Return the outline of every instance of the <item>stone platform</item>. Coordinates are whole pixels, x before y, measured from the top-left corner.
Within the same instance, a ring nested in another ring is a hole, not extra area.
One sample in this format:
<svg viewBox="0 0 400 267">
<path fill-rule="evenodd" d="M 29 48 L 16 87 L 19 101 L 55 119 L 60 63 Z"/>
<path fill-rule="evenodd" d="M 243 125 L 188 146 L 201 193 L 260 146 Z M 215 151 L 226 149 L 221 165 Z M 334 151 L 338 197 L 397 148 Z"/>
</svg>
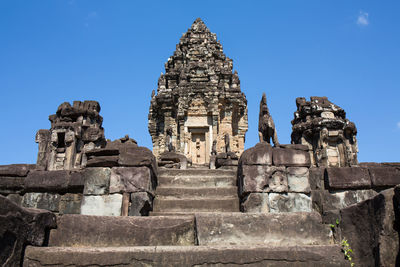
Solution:
<svg viewBox="0 0 400 267">
<path fill-rule="evenodd" d="M 188 216 L 161 216 L 139 217 L 98 216 L 78 215 L 64 215 L 58 217 L 58 228 L 50 231 L 49 247 L 28 247 L 25 253 L 24 266 L 238 266 L 242 265 L 257 266 L 347 266 L 339 245 L 334 245 L 328 225 L 323 225 L 320 215 L 316 213 L 249 214 L 222 212 L 203 212 Z"/>
</svg>

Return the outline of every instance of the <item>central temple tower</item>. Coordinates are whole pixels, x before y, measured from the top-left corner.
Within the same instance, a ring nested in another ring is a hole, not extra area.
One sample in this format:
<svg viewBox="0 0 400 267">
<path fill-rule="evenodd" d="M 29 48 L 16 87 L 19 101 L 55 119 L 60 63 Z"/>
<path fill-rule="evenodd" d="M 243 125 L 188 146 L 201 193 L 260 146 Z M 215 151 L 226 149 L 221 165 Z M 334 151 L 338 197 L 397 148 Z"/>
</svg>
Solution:
<svg viewBox="0 0 400 267">
<path fill-rule="evenodd" d="M 245 135 L 248 129 L 247 112 L 247 101 L 240 88 L 240 83 L 237 72 L 233 72 L 233 61 L 224 55 L 222 47 L 215 34 L 210 32 L 201 19 L 196 19 L 189 30 L 182 36 L 174 54 L 168 60 L 165 65 L 165 74 L 161 73 L 158 83 L 157 95 L 153 90 L 149 114 L 149 130 L 153 144 L 153 153 L 157 156 L 168 150 L 166 143 L 172 143 L 173 149 L 182 153 L 195 164 L 207 164 L 210 160 L 210 155 L 212 151 L 213 142 L 216 141 L 216 153 L 225 152 L 225 136 L 229 136 L 228 142 L 231 151 L 240 156 L 244 149 Z"/>
</svg>

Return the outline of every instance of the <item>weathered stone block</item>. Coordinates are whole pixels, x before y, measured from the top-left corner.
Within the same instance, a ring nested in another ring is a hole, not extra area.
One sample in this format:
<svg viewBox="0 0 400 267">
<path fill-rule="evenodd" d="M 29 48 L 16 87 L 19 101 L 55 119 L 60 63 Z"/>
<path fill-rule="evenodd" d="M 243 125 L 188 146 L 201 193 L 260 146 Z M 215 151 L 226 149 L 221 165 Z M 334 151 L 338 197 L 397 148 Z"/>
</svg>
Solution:
<svg viewBox="0 0 400 267">
<path fill-rule="evenodd" d="M 130 195 L 131 200 L 131 204 L 129 208 L 129 216 L 148 216 L 150 211 L 152 211 L 153 203 L 153 196 L 146 192 L 135 192 Z"/>
<path fill-rule="evenodd" d="M 275 170 L 269 180 L 269 184 L 267 190 L 263 190 L 265 191 L 270 192 L 287 192 L 288 190 L 288 182 L 286 173 L 284 167 L 273 167 L 271 168 Z"/>
<path fill-rule="evenodd" d="M 357 167 L 343 167 L 339 168 L 326 168 L 325 177 L 327 181 L 329 188 L 334 189 L 354 189 L 371 188 L 371 182 L 369 173 L 367 168 Z"/>
<path fill-rule="evenodd" d="M 81 210 L 82 194 L 73 194 L 67 193 L 69 194 L 62 195 L 60 200 L 59 209 L 59 213 L 62 214 L 81 214 Z"/>
<path fill-rule="evenodd" d="M 216 167 L 219 168 L 223 167 L 238 166 L 238 161 L 237 159 L 225 158 L 217 158 L 216 161 Z"/>
<path fill-rule="evenodd" d="M 268 187 L 269 182 L 269 178 L 272 173 L 273 167 L 268 166 L 264 165 L 242 165 L 242 174 L 240 178 L 239 176 L 240 182 L 240 186 L 239 190 L 241 195 L 252 192 L 263 192 L 264 188 Z"/>
<path fill-rule="evenodd" d="M 311 164 L 310 155 L 307 151 L 294 149 L 282 148 L 274 148 L 273 151 L 273 164 L 277 166 L 283 165 L 284 166 L 300 166 L 309 167 Z"/>
<path fill-rule="evenodd" d="M 399 223 L 398 219 L 400 203 L 400 187 L 394 189 L 390 189 L 383 191 L 375 197 L 360 203 L 348 207 L 340 211 L 341 218 L 340 225 L 342 236 L 347 239 L 354 252 L 354 262 L 356 266 L 396 266 L 398 262 L 396 260 L 399 256 L 399 240 L 398 229 Z"/>
<path fill-rule="evenodd" d="M 59 194 L 47 193 L 26 193 L 23 197 L 22 203 L 22 207 L 43 209 L 55 212 L 59 212 L 59 204 L 61 197 Z"/>
<path fill-rule="evenodd" d="M 8 177 L 0 176 L 0 193 L 8 194 L 13 193 L 15 193 L 21 191 L 24 187 L 25 179 L 27 178 L 23 177 Z"/>
<path fill-rule="evenodd" d="M 69 181 L 69 177 L 70 171 L 64 170 L 59 170 L 55 171 L 31 171 L 25 180 L 25 187 L 27 191 L 33 192 L 37 191 L 54 192 L 66 191 L 68 189 Z"/>
<path fill-rule="evenodd" d="M 47 171 L 33 170 L 35 171 L 30 171 L 28 175 L 25 180 L 25 190 L 29 192 L 62 192 L 81 191 L 83 190 L 84 182 L 80 171 L 76 171 L 72 172 L 68 170 Z"/>
<path fill-rule="evenodd" d="M 111 195 L 91 196 L 86 196 L 88 195 L 83 196 L 81 207 L 81 214 L 86 215 L 114 216 L 121 216 L 122 198 L 122 194 L 109 194 Z"/>
<path fill-rule="evenodd" d="M 268 193 L 250 193 L 244 201 L 241 206 L 242 207 L 242 211 L 248 213 L 269 213 L 269 200 Z"/>
<path fill-rule="evenodd" d="M 152 181 L 151 170 L 147 167 L 115 167 L 111 169 L 110 188 L 110 193 L 121 193 L 128 192 L 126 193 L 141 192 L 143 191 L 153 193 L 154 191 Z"/>
<path fill-rule="evenodd" d="M 374 190 L 368 189 L 370 190 L 353 190 L 338 192 L 330 192 L 326 190 L 316 190 L 312 191 L 313 207 L 318 210 L 322 213 L 323 212 L 339 209 L 345 208 L 349 206 L 360 202 L 373 197 L 378 194 Z"/>
<path fill-rule="evenodd" d="M 0 176 L 6 176 L 15 177 L 13 176 L 22 177 L 27 176 L 28 172 L 33 169 L 34 169 L 35 165 L 33 164 L 12 164 L 10 165 L 0 165 Z"/>
<path fill-rule="evenodd" d="M 179 163 L 180 170 L 181 169 L 187 169 L 187 164 L 188 160 L 187 159 L 182 153 L 172 152 L 166 151 L 160 155 L 160 161 L 171 161 L 175 163 Z"/>
<path fill-rule="evenodd" d="M 117 166 L 119 165 L 118 160 L 119 160 L 119 156 L 117 155 L 113 155 L 109 156 L 93 156 L 89 158 L 86 164 L 86 167 L 112 167 Z"/>
<path fill-rule="evenodd" d="M 58 229 L 50 231 L 49 246 L 88 247 L 115 247 L 138 246 L 160 246 L 173 245 L 177 246 L 194 245 L 195 240 L 194 225 L 194 216 L 179 216 L 157 217 L 118 217 L 96 216 L 72 215 L 63 215 L 58 218 Z"/>
<path fill-rule="evenodd" d="M 392 167 L 370 167 L 369 170 L 370 175 L 373 187 L 387 187 L 394 186 L 398 184 L 400 184 L 400 171 L 398 168 Z"/>
<path fill-rule="evenodd" d="M 345 260 L 339 245 L 307 246 L 286 246 L 282 247 L 276 246 L 215 246 L 155 246 L 113 247 L 91 248 L 71 247 L 67 248 L 51 247 L 38 247 L 28 246 L 25 252 L 24 262 L 24 266 L 33 266 L 37 267 L 54 266 L 129 266 L 149 266 L 149 261 L 153 267 L 199 266 L 242 266 L 263 267 L 267 266 L 292 267 L 309 267 L 348 266 L 349 262 Z"/>
<path fill-rule="evenodd" d="M 255 146 L 244 151 L 241 156 L 239 162 L 239 164 L 250 165 L 272 165 L 272 149 L 271 145 L 265 142 L 260 142 L 262 143 L 257 143 Z"/>
<path fill-rule="evenodd" d="M 22 196 L 18 194 L 10 194 L 6 196 L 6 198 L 12 201 L 18 205 L 22 205 Z"/>
<path fill-rule="evenodd" d="M 273 193 L 269 193 L 269 205 L 271 213 L 290 212 L 312 212 L 312 206 L 311 197 L 301 193 L 289 193 L 285 194 Z"/>
<path fill-rule="evenodd" d="M 0 195 L 0 266 L 22 266 L 23 257 L 24 250 L 27 245 L 43 246 L 46 236 L 46 231 L 56 227 L 56 220 L 55 215 L 50 212 L 42 210 L 23 208 L 12 201 Z"/>
<path fill-rule="evenodd" d="M 330 228 L 321 224 L 321 216 L 317 213 L 312 213 L 300 212 L 296 213 L 265 214 L 235 213 L 195 213 L 199 246 L 209 246 L 216 245 L 220 246 L 235 245 L 242 245 L 248 246 L 250 243 L 252 246 L 261 245 L 289 246 L 295 244 L 299 246 L 304 245 L 321 245 L 330 243 Z"/>
<path fill-rule="evenodd" d="M 86 195 L 103 195 L 108 193 L 109 191 L 110 180 L 111 172 L 110 168 L 86 168 L 82 174 L 84 178 L 84 189 L 83 193 Z"/>
<path fill-rule="evenodd" d="M 309 181 L 311 190 L 321 190 L 325 189 L 324 186 L 324 178 L 325 168 L 323 167 L 311 167 L 309 170 Z"/>
<path fill-rule="evenodd" d="M 74 191 L 83 192 L 85 182 L 85 178 L 83 175 L 83 171 L 81 170 L 77 170 L 79 171 L 71 171 L 70 173 L 69 180 L 68 191 Z"/>
<path fill-rule="evenodd" d="M 151 151 L 148 148 L 144 147 L 124 147 L 120 149 L 119 161 L 118 162 L 120 166 L 150 166 L 154 164 L 155 164 L 155 158 Z"/>
<path fill-rule="evenodd" d="M 309 169 L 306 167 L 290 167 L 288 168 L 287 169 L 287 175 L 289 192 L 310 193 L 311 191 L 309 180 Z"/>
</svg>

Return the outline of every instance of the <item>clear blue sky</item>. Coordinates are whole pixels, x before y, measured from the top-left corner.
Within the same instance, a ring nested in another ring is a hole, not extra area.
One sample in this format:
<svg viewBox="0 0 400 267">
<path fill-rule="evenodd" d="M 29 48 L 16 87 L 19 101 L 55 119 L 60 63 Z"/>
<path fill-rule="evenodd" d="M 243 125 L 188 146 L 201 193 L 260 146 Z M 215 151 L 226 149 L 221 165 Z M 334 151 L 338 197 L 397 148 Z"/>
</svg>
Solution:
<svg viewBox="0 0 400 267">
<path fill-rule="evenodd" d="M 137 140 L 140 145 L 151 148 L 151 140 L 147 128 L 147 117 L 151 93 L 156 88 L 159 75 L 164 69 L 164 63 L 172 54 L 179 39 L 197 17 L 201 17 L 212 32 L 216 33 L 224 48 L 225 54 L 232 59 L 240 77 L 242 90 L 246 94 L 248 102 L 249 130 L 246 136 L 246 148 L 252 147 L 257 142 L 258 107 L 262 92 L 266 91 L 270 111 L 276 123 L 280 143 L 290 143 L 291 125 L 296 97 L 325 96 L 346 110 L 348 118 L 358 127 L 359 161 L 400 161 L 400 104 L 400 1 L 350 1 L 346 0 L 326 1 L 160 1 L 44 0 L 0 0 L 0 164 L 36 162 L 37 148 L 34 138 L 37 130 L 50 128 L 49 115 L 54 113 L 61 102 L 77 100 L 96 100 L 101 103 L 106 138 L 115 139 L 128 134 Z"/>
</svg>

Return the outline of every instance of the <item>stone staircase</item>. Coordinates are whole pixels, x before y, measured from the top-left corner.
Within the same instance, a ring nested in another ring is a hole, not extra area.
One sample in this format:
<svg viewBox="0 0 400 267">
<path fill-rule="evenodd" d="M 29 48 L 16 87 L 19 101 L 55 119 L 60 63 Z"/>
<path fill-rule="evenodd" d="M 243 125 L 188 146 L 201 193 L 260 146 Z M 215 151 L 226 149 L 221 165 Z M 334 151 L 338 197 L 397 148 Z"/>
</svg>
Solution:
<svg viewBox="0 0 400 267">
<path fill-rule="evenodd" d="M 322 224 L 319 213 L 272 213 L 268 214 L 239 212 L 239 202 L 237 196 L 235 172 L 227 170 L 161 170 L 159 174 L 159 185 L 157 189 L 152 216 L 146 217 L 99 216 L 77 215 L 64 215 L 58 217 L 58 228 L 50 232 L 47 247 L 28 247 L 25 251 L 24 266 L 147 266 L 320 266 L 349 266 L 344 257 L 339 246 L 333 244 L 329 226 Z"/>
<path fill-rule="evenodd" d="M 192 214 L 195 212 L 239 212 L 239 202 L 236 183 L 236 172 L 232 170 L 189 169 L 185 170 L 171 169 L 163 169 L 159 171 L 159 182 L 156 193 L 152 215 L 161 215 Z"/>
</svg>

